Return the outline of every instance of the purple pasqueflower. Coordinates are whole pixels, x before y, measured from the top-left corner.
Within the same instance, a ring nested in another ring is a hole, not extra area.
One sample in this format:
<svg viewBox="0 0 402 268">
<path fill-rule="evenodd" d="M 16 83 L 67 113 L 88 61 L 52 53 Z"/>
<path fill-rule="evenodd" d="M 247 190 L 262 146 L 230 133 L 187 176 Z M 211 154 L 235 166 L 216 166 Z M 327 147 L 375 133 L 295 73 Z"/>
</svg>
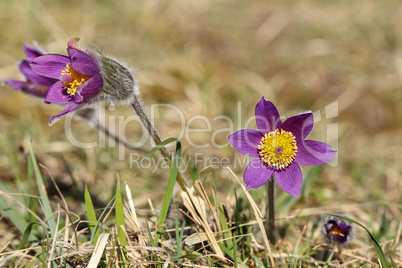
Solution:
<svg viewBox="0 0 402 268">
<path fill-rule="evenodd" d="M 48 88 L 54 84 L 57 80 L 52 78 L 46 77 L 38 74 L 33 71 L 29 63 L 36 58 L 47 53 L 37 44 L 35 42 L 33 47 L 27 44 L 24 44 L 24 50 L 27 58 L 21 61 L 18 65 L 20 71 L 23 75 L 27 81 L 21 81 L 9 79 L 4 81 L 4 83 L 12 87 L 16 90 L 20 90 L 25 93 L 41 98 L 45 98 Z"/>
<path fill-rule="evenodd" d="M 257 126 L 259 130 L 247 129 L 242 129 L 228 136 L 228 139 L 236 150 L 244 154 L 255 157 L 247 166 L 244 175 L 244 180 L 247 186 L 247 189 L 260 187 L 270 179 L 271 175 L 275 175 L 276 180 L 281 188 L 286 192 L 296 197 L 300 196 L 301 187 L 303 179 L 301 169 L 299 165 L 318 165 L 331 161 L 337 151 L 332 149 L 329 145 L 324 143 L 305 139 L 311 131 L 313 127 L 313 116 L 312 112 L 300 114 L 289 118 L 282 123 L 278 112 L 276 108 L 271 102 L 267 101 L 263 97 L 256 106 L 255 113 Z"/>
<path fill-rule="evenodd" d="M 67 47 L 68 56 L 56 54 L 48 54 L 35 58 L 30 64 L 33 71 L 42 76 L 54 79 L 56 81 L 48 90 L 45 100 L 46 103 L 69 104 L 63 111 L 56 115 L 50 117 L 49 125 L 60 117 L 77 110 L 92 100 L 97 95 L 101 92 L 100 90 L 103 86 L 103 80 L 99 63 L 95 56 L 79 48 L 76 43 L 80 39 L 76 38 L 72 38 L 68 43 L 68 49 Z"/>
<path fill-rule="evenodd" d="M 342 219 L 334 217 L 330 217 L 325 220 L 325 221 L 322 227 L 322 233 L 327 241 L 334 244 L 343 244 L 352 240 L 353 236 L 353 226 L 346 221 Z"/>
</svg>

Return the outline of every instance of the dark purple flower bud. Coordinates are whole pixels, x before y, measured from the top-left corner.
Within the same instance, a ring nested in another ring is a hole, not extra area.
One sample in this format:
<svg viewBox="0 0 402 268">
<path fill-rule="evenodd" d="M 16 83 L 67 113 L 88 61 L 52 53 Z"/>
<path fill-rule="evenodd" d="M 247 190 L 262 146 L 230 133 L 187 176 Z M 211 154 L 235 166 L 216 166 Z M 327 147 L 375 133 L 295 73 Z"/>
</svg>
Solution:
<svg viewBox="0 0 402 268">
<path fill-rule="evenodd" d="M 329 243 L 336 244 L 344 244 L 351 241 L 353 237 L 353 226 L 349 223 L 346 221 L 342 219 L 330 216 L 325 219 L 325 220 L 322 227 L 322 232 L 325 238 Z"/>
<path fill-rule="evenodd" d="M 35 97 L 45 98 L 49 87 L 54 84 L 58 80 L 40 75 L 34 72 L 30 67 L 29 63 L 36 58 L 47 53 L 37 44 L 35 42 L 33 47 L 26 44 L 24 44 L 24 50 L 27 58 L 22 61 L 18 64 L 20 71 L 23 75 L 27 81 L 21 81 L 9 79 L 4 81 L 5 84 L 11 86 L 16 90 L 19 90 L 30 95 L 37 96 Z"/>
</svg>

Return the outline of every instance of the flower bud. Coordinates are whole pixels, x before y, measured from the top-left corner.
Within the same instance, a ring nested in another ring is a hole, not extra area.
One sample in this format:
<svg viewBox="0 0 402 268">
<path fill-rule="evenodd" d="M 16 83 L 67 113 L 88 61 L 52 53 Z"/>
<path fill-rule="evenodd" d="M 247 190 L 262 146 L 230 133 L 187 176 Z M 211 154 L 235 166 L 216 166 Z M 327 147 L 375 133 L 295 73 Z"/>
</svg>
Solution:
<svg viewBox="0 0 402 268">
<path fill-rule="evenodd" d="M 327 216 L 325 220 L 324 221 L 322 228 L 322 233 L 324 237 L 329 243 L 334 244 L 343 244 L 348 243 L 352 240 L 353 236 L 353 225 L 342 219 L 335 217 L 331 216 Z"/>
</svg>

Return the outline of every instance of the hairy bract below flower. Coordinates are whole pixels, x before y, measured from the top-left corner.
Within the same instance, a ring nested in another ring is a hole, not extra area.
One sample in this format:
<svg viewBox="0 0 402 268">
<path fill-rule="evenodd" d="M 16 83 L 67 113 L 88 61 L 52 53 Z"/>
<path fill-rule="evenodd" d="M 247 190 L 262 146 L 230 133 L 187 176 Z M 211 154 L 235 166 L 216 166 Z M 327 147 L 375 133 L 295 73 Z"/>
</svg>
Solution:
<svg viewBox="0 0 402 268">
<path fill-rule="evenodd" d="M 53 85 L 57 80 L 55 79 L 40 75 L 35 72 L 31 69 L 30 62 L 36 58 L 47 53 L 37 44 L 35 42 L 33 47 L 27 44 L 24 44 L 24 50 L 27 57 L 18 64 L 20 71 L 23 75 L 27 81 L 21 81 L 9 79 L 4 81 L 5 84 L 12 86 L 15 90 L 19 90 L 30 95 L 37 96 L 35 97 L 45 98 L 49 87 Z"/>
<path fill-rule="evenodd" d="M 244 154 L 255 157 L 247 166 L 244 175 L 244 180 L 247 186 L 247 189 L 260 187 L 268 181 L 273 173 L 279 186 L 286 192 L 299 198 L 303 179 L 301 169 L 299 165 L 318 165 L 331 161 L 337 151 L 332 149 L 329 145 L 324 143 L 305 139 L 311 131 L 313 127 L 313 116 L 312 112 L 300 114 L 289 118 L 282 123 L 278 112 L 275 106 L 270 102 L 262 98 L 255 108 L 256 123 L 259 130 L 247 129 L 242 129 L 228 136 L 228 139 L 236 150 Z"/>
<path fill-rule="evenodd" d="M 352 240 L 353 236 L 353 225 L 342 219 L 334 217 L 330 216 L 332 217 L 328 217 L 324 220 L 324 224 L 322 226 L 322 233 L 325 238 L 329 243 L 338 244 L 343 244 Z"/>
</svg>

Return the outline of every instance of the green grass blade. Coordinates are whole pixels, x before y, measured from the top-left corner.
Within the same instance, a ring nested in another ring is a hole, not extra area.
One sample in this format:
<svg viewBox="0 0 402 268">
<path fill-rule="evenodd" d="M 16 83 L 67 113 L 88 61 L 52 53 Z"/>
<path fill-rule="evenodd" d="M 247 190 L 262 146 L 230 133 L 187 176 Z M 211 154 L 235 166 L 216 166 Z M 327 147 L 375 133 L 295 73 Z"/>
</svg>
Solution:
<svg viewBox="0 0 402 268">
<path fill-rule="evenodd" d="M 91 231 L 91 234 L 93 234 L 95 229 L 95 225 L 97 222 L 97 220 L 93 204 L 90 194 L 88 190 L 87 185 L 85 185 L 85 204 L 87 213 L 87 217 L 89 222 L 89 226 Z M 94 243 L 96 244 L 98 240 L 100 233 L 98 228 L 95 232 L 94 239 Z"/>
<path fill-rule="evenodd" d="M 90 245 L 94 244 L 93 243 L 96 232 L 99 228 L 99 225 L 101 225 L 104 218 L 107 214 L 108 209 L 112 206 L 112 205 L 115 200 L 116 196 L 115 194 L 103 210 L 99 218 L 94 227 L 94 233 L 92 233 L 90 241 Z M 121 187 L 120 192 L 125 185 L 125 184 Z"/>
<path fill-rule="evenodd" d="M 171 259 L 173 262 L 180 259 L 187 259 L 193 261 L 195 261 L 201 257 L 203 257 L 203 255 L 201 253 L 197 252 L 193 252 L 192 254 L 188 254 L 184 255 L 179 258 L 174 257 Z"/>
<path fill-rule="evenodd" d="M 28 161 L 27 173 L 28 175 L 28 191 L 24 193 L 35 195 L 34 191 L 35 187 L 35 181 L 33 175 L 33 170 L 32 161 Z M 37 201 L 30 197 L 24 197 L 24 199 L 27 205 L 26 205 L 33 213 L 38 214 L 37 211 Z M 27 213 L 26 216 L 26 221 L 29 222 L 34 222 L 36 221 L 35 217 L 31 213 Z"/>
<path fill-rule="evenodd" d="M 148 158 L 154 154 L 156 152 L 166 145 L 168 144 L 176 141 L 176 142 L 180 141 L 176 138 L 171 138 L 167 139 L 162 142 L 154 147 L 144 158 Z"/>
<path fill-rule="evenodd" d="M 38 190 L 46 220 L 48 224 L 48 226 L 52 234 L 55 234 L 56 230 L 56 222 L 54 217 L 53 216 L 53 211 L 51 207 L 49 199 L 46 191 L 46 187 L 43 180 L 42 176 L 37 163 L 32 147 L 29 148 L 29 153 L 28 155 L 33 167 L 37 185 Z M 56 239 L 56 237 L 53 238 Z"/>
<path fill-rule="evenodd" d="M 94 232 L 92 233 L 90 241 L 90 245 L 93 245 L 94 238 L 96 233 L 99 228 L 99 225 L 101 225 L 103 220 L 104 220 L 105 215 L 107 215 L 107 211 L 108 209 L 113 203 L 115 199 L 115 196 L 113 196 L 113 197 L 109 203 L 106 206 L 103 210 L 94 228 Z"/>
<path fill-rule="evenodd" d="M 236 262 L 236 265 L 239 264 L 245 267 L 247 267 L 247 265 L 241 261 L 240 261 L 236 255 L 236 252 L 232 249 L 230 249 L 223 244 L 222 242 L 218 242 L 219 247 L 221 248 L 224 253 L 230 257 L 230 259 L 231 259 Z M 232 243 L 236 241 L 235 240 L 231 238 L 230 238 L 225 241 L 230 240 L 231 240 Z M 236 248 L 235 246 L 232 248 Z"/>
<path fill-rule="evenodd" d="M 232 239 L 233 245 L 233 253 L 234 259 L 233 257 L 234 267 L 236 268 L 238 267 L 237 262 L 237 249 L 235 237 L 233 235 Z"/>
<path fill-rule="evenodd" d="M 327 214 L 331 216 L 332 216 L 348 221 L 357 225 L 363 228 L 369 235 L 373 243 L 373 245 L 378 255 L 378 256 L 383 268 L 389 268 L 388 263 L 384 253 L 381 247 L 369 230 L 363 225 L 360 223 L 354 220 L 347 217 L 333 214 Z"/>
<path fill-rule="evenodd" d="M 123 201 L 121 195 L 120 188 L 116 186 L 116 200 L 115 209 L 117 226 L 118 238 L 121 246 L 126 247 L 127 245 L 126 235 L 124 231 L 122 230 L 121 226 L 125 227 L 125 217 L 124 212 Z M 126 249 L 123 249 L 124 252 L 126 252 Z"/>
<path fill-rule="evenodd" d="M 37 222 L 33 222 L 28 225 L 20 242 L 17 248 L 17 250 L 20 250 L 25 248 L 25 246 L 31 238 L 33 236 L 31 232 L 34 225 L 36 224 L 42 227 L 44 231 L 44 233 L 47 239 L 46 238 L 47 244 L 47 248 L 46 252 L 49 252 L 50 245 L 49 244 L 50 241 L 48 235 L 47 227 L 42 224 L 43 223 Z"/>
<path fill-rule="evenodd" d="M 41 262 L 43 267 L 45 268 L 48 261 L 47 262 L 50 246 L 49 242 L 50 244 L 51 240 L 49 238 L 48 231 L 48 227 L 39 222 L 31 222 L 27 227 L 21 240 L 16 250 L 20 250 L 25 248 L 28 241 L 32 235 L 32 230 L 34 225 L 38 225 L 43 228 L 43 231 L 46 237 L 46 240 L 42 240 L 42 244 L 41 248 L 32 249 L 37 253 L 38 258 Z M 57 267 L 53 260 L 50 264 L 51 266 L 49 267 Z M 46 247 L 45 248 L 44 243 L 46 243 Z"/>
<path fill-rule="evenodd" d="M 223 209 L 219 200 L 217 200 L 219 209 L 219 218 L 220 224 L 222 228 L 222 231 L 224 235 L 225 241 L 227 245 L 227 247 L 230 251 L 233 247 L 233 243 L 231 237 L 232 239 L 232 234 L 229 229 L 226 218 L 223 212 Z"/>
<path fill-rule="evenodd" d="M 155 241 L 152 236 L 149 226 L 148 222 L 146 220 L 145 224 L 146 222 L 146 227 L 147 231 L 151 246 L 154 247 L 156 247 L 156 245 Z"/>
<path fill-rule="evenodd" d="M 53 239 L 57 241 L 57 229 L 56 220 L 53 215 L 53 211 L 46 191 L 46 187 L 44 182 L 32 148 L 30 146 L 28 155 L 29 161 L 31 161 L 36 180 L 36 182 L 43 210 L 48 227 L 51 233 Z M 60 247 L 56 247 L 55 250 L 57 255 L 59 255 L 61 251 Z M 50 267 L 57 267 L 56 263 L 53 261 L 50 263 Z"/>
<path fill-rule="evenodd" d="M 7 193 L 11 193 L 10 194 L 15 192 L 15 190 L 13 189 L 5 183 L 4 182 L 0 180 L 0 190 L 1 190 Z M 25 197 L 21 195 L 14 195 L 13 198 L 14 199 L 21 203 L 21 204 L 25 204 Z"/>
<path fill-rule="evenodd" d="M 119 243 L 122 248 L 121 252 L 119 251 L 118 251 L 120 256 L 121 256 L 122 262 L 121 266 L 123 267 L 127 267 L 126 263 L 128 259 L 127 252 L 127 241 L 125 229 L 125 219 L 123 201 L 121 194 L 120 187 L 116 187 L 116 193 L 115 198 L 116 196 L 115 209 L 116 218 L 117 230 L 117 235 Z"/>
<path fill-rule="evenodd" d="M 333 257 L 334 253 L 334 251 L 332 251 L 326 262 L 324 267 L 322 268 L 328 268 L 331 261 Z"/>
<path fill-rule="evenodd" d="M 256 267 L 266 267 L 261 259 L 256 256 L 252 254 L 249 255 L 255 260 L 255 261 L 258 266 Z"/>
<path fill-rule="evenodd" d="M 161 226 L 165 221 L 168 211 L 172 197 L 173 191 L 176 181 L 179 169 L 180 164 L 181 152 L 181 144 L 177 139 L 173 139 L 175 142 L 176 140 L 176 149 L 175 156 L 171 165 L 170 171 L 170 175 L 168 184 L 167 188 L 162 205 L 162 206 L 159 217 L 157 222 L 157 226 L 159 226 L 157 229 L 156 238 L 156 242 L 158 242 L 160 237 L 163 232 L 164 228 L 165 227 Z M 168 139 L 161 143 L 162 144 L 171 139 Z"/>
<path fill-rule="evenodd" d="M 15 226 L 19 231 L 22 234 L 24 234 L 25 228 L 26 230 L 27 223 L 24 218 L 18 211 L 18 210 L 8 204 L 4 198 L 0 197 L 0 209 L 6 214 L 8 218 Z"/>
<path fill-rule="evenodd" d="M 296 255 L 299 253 L 299 246 L 301 241 L 304 234 L 304 232 L 300 232 L 302 233 L 300 234 L 298 239 L 294 247 L 293 254 Z"/>
<path fill-rule="evenodd" d="M 175 225 L 176 243 L 177 253 L 176 257 L 179 258 L 180 258 L 182 246 L 181 245 L 183 236 L 181 231 L 179 231 L 179 227 L 178 218 L 176 214 L 175 221 Z M 183 221 L 183 224 L 181 230 L 183 230 L 184 229 L 185 221 Z M 179 263 L 182 261 L 180 260 L 177 262 Z"/>
</svg>

